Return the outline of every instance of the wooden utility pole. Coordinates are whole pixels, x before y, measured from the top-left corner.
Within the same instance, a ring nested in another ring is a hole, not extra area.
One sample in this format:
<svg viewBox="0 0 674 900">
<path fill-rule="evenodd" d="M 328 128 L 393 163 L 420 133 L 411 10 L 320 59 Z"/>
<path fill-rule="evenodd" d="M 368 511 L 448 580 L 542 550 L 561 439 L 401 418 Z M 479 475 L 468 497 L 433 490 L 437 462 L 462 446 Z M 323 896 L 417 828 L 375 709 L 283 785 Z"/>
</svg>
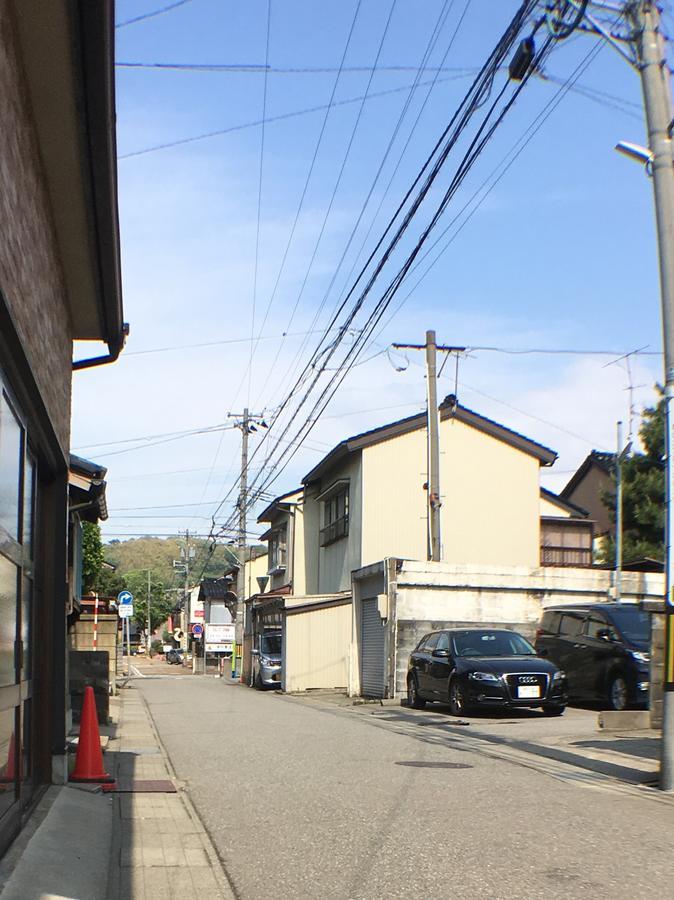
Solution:
<svg viewBox="0 0 674 900">
<path fill-rule="evenodd" d="M 425 350 L 426 356 L 427 407 L 427 558 L 432 561 L 440 561 L 442 556 L 440 507 L 441 508 L 439 458 L 440 454 L 439 439 L 439 412 L 437 398 L 437 351 L 449 353 L 465 351 L 465 347 L 455 347 L 437 344 L 435 330 L 427 330 L 425 345 L 395 343 L 391 346 L 397 349 Z"/>
</svg>

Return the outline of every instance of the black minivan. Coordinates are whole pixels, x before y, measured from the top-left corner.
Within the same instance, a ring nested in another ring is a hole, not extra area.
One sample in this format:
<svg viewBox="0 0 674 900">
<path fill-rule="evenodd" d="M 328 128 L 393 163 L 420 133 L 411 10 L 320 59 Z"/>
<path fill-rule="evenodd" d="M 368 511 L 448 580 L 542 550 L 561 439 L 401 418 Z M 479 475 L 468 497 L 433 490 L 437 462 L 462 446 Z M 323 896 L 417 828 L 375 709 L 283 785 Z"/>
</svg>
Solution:
<svg viewBox="0 0 674 900">
<path fill-rule="evenodd" d="M 549 659 L 566 672 L 569 695 L 572 699 L 606 703 L 609 709 L 622 710 L 631 705 L 647 706 L 649 693 L 650 633 L 650 616 L 635 604 L 614 602 L 576 606 L 557 606 L 545 610 L 536 633 L 535 647 L 539 655 Z"/>
</svg>

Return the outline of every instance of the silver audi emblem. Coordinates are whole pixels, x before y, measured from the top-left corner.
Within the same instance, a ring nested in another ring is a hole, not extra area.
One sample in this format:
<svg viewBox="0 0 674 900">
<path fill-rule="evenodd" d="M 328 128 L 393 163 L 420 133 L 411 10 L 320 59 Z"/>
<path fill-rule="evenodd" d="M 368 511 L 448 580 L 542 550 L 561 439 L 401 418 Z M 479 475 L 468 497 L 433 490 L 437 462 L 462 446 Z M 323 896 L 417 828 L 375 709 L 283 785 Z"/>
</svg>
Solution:
<svg viewBox="0 0 674 900">
<path fill-rule="evenodd" d="M 536 676 L 519 676 L 519 684 L 536 684 L 537 680 Z"/>
</svg>

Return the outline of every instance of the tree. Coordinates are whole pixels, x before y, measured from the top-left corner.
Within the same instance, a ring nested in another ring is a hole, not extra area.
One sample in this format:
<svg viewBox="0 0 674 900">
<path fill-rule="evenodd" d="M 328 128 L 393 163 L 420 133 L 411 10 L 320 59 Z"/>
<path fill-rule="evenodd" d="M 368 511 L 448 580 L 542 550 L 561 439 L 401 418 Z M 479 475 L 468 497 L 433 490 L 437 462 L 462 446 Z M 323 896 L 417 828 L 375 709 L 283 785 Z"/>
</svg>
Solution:
<svg viewBox="0 0 674 900">
<path fill-rule="evenodd" d="M 665 495 L 665 473 L 664 469 L 665 441 L 665 411 L 662 390 L 659 386 L 660 399 L 657 404 L 644 410 L 639 432 L 644 451 L 628 457 L 622 464 L 623 502 L 623 527 L 622 532 L 623 558 L 625 562 L 646 557 L 664 561 Z M 615 564 L 615 535 L 611 534 L 605 539 L 600 556 L 602 562 Z M 604 492 L 602 500 L 609 510 L 612 521 L 615 525 L 615 490 Z"/>
<path fill-rule="evenodd" d="M 138 570 L 129 572 L 124 575 L 124 587 L 134 595 L 134 611 L 133 620 L 139 629 L 146 633 L 147 627 L 147 597 L 148 575 L 147 571 Z M 153 629 L 164 623 L 170 614 L 175 604 L 174 597 L 165 591 L 163 583 L 154 571 L 150 571 L 150 603 L 151 625 Z"/>
<path fill-rule="evenodd" d="M 90 522 L 82 522 L 82 587 L 83 593 L 96 589 L 96 583 L 99 577 L 104 560 L 100 529 L 98 525 Z"/>
</svg>

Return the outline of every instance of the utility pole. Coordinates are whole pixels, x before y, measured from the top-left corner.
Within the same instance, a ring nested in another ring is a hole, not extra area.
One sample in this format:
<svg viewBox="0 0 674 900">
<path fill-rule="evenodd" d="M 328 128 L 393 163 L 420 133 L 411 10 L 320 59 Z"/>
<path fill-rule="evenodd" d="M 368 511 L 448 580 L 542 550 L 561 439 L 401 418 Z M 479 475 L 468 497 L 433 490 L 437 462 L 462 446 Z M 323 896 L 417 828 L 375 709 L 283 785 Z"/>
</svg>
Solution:
<svg viewBox="0 0 674 900">
<path fill-rule="evenodd" d="M 674 159 L 672 151 L 672 110 L 669 71 L 663 36 L 660 10 L 656 0 L 626 0 L 619 6 L 594 0 L 582 3 L 559 0 L 546 0 L 544 18 L 550 34 L 555 40 L 564 40 L 580 28 L 599 35 L 616 49 L 640 75 L 648 137 L 648 150 L 630 154 L 646 163 L 647 173 L 652 176 L 658 249 L 664 353 L 665 415 L 665 656 L 663 690 L 663 723 L 660 777 L 660 789 L 674 792 L 674 460 L 674 274 Z M 592 6 L 602 11 L 603 18 L 596 18 L 591 13 Z M 619 25 L 630 25 L 630 35 L 622 34 Z M 613 26 L 607 23 L 606 12 L 615 15 Z"/>
<path fill-rule="evenodd" d="M 616 522 L 615 545 L 615 600 L 620 602 L 622 598 L 622 518 L 623 507 L 622 486 L 622 421 L 618 421 L 617 426 L 616 478 Z"/>
<path fill-rule="evenodd" d="M 151 625 L 151 571 L 148 567 L 147 574 L 147 651 L 148 659 L 150 658 L 151 644 L 151 636 L 152 632 Z"/>
<path fill-rule="evenodd" d="M 652 175 L 657 232 L 660 278 L 664 352 L 665 383 L 666 513 L 665 541 L 666 545 L 665 576 L 665 656 L 663 706 L 663 728 L 660 777 L 660 788 L 666 791 L 674 791 L 674 597 L 672 592 L 674 573 L 674 469 L 672 455 L 674 448 L 674 411 L 672 407 L 674 395 L 674 160 L 672 150 L 672 111 L 668 67 L 658 6 L 650 0 L 640 0 L 626 5 L 626 10 L 634 26 L 638 68 L 641 78 L 649 145 L 652 156 L 650 167 Z"/>
<path fill-rule="evenodd" d="M 235 628 L 235 646 L 232 664 L 236 664 L 236 647 L 243 647 L 244 621 L 244 604 L 246 583 L 245 578 L 245 562 L 247 530 L 248 482 L 248 452 L 249 434 L 257 430 L 258 425 L 266 430 L 267 426 L 262 414 L 251 414 L 246 406 L 241 415 L 228 412 L 228 417 L 234 417 L 238 419 L 235 426 L 240 430 L 242 435 L 241 458 L 240 487 L 237 504 L 239 513 L 238 520 L 237 554 L 238 558 L 237 593 L 237 598 Z"/>
<path fill-rule="evenodd" d="M 455 347 L 436 344 L 436 331 L 429 329 L 426 333 L 426 341 L 424 345 L 395 343 L 391 345 L 397 349 L 405 349 L 424 350 L 426 357 L 427 405 L 427 558 L 431 561 L 440 561 L 442 556 L 440 506 L 441 508 L 439 459 L 440 455 L 439 440 L 439 412 L 437 398 L 437 351 L 448 353 L 457 353 L 465 351 L 466 347 Z"/>
</svg>

